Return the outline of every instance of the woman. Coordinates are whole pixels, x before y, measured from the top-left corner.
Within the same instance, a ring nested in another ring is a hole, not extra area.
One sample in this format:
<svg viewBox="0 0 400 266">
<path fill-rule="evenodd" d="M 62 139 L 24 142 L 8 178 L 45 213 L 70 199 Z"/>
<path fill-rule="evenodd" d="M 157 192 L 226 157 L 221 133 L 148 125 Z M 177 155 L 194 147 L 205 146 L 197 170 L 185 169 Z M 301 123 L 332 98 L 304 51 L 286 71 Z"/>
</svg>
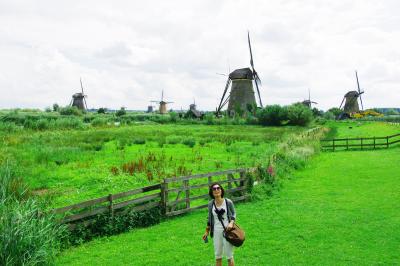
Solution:
<svg viewBox="0 0 400 266">
<path fill-rule="evenodd" d="M 228 260 L 228 266 L 234 266 L 233 251 L 233 246 L 223 237 L 224 228 L 220 220 L 221 219 L 225 226 L 226 230 L 230 230 L 233 226 L 234 222 L 236 218 L 236 214 L 233 202 L 231 200 L 224 198 L 224 190 L 222 186 L 218 183 L 213 183 L 209 188 L 209 194 L 212 199 L 208 204 L 208 218 L 207 227 L 203 237 L 205 241 L 209 234 L 213 238 L 215 255 L 216 261 L 216 265 L 218 266 L 222 265 L 222 259 L 223 253 Z M 217 217 L 220 216 L 220 219 Z"/>
</svg>

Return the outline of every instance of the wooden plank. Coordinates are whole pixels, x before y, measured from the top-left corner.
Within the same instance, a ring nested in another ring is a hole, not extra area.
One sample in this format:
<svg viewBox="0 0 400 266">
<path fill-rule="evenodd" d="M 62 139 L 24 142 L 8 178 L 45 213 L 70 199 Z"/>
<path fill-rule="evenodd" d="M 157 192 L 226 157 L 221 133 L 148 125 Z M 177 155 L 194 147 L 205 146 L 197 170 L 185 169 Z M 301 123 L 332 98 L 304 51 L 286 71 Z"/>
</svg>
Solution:
<svg viewBox="0 0 400 266">
<path fill-rule="evenodd" d="M 105 196 L 105 197 L 98 198 L 90 200 L 75 204 L 64 207 L 51 210 L 50 212 L 55 214 L 64 213 L 68 211 L 87 207 L 92 206 L 96 204 L 107 202 L 109 200 L 109 196 Z"/>
<path fill-rule="evenodd" d="M 230 193 L 238 191 L 246 190 L 246 187 L 245 186 L 241 186 L 241 187 L 232 188 L 232 189 L 225 190 L 226 193 Z"/>
<path fill-rule="evenodd" d="M 225 190 L 226 193 L 230 193 L 238 191 L 245 191 L 246 189 L 246 187 L 242 186 L 244 187 L 238 187 L 230 189 Z M 196 200 L 198 199 L 209 198 L 209 194 L 201 194 L 203 195 L 193 196 L 195 197 L 190 197 L 190 201 Z M 173 202 L 169 202 L 168 205 L 169 206 L 173 206 L 186 201 L 186 199 L 181 199 Z"/>
<path fill-rule="evenodd" d="M 177 195 L 174 202 L 169 202 L 170 205 L 173 205 L 171 209 L 171 211 L 174 211 L 176 208 L 177 202 L 178 204 L 179 197 L 182 191 L 181 189 L 177 194 Z"/>
<path fill-rule="evenodd" d="M 117 204 L 114 205 L 114 210 L 122 208 L 132 204 L 136 204 L 145 202 L 153 200 L 161 197 L 161 192 L 153 194 L 144 196 L 139 198 L 133 199 L 127 201 L 121 202 Z"/>
<path fill-rule="evenodd" d="M 227 174 L 228 188 L 229 189 L 233 188 L 232 187 L 232 181 L 233 177 L 232 174 Z"/>
<path fill-rule="evenodd" d="M 111 194 L 109 194 L 109 211 L 112 218 L 114 215 L 114 209 L 113 204 L 114 206 L 113 201 L 113 195 Z"/>
<path fill-rule="evenodd" d="M 190 191 L 189 180 L 185 180 L 183 181 L 184 183 L 185 192 L 185 196 L 186 208 L 189 209 L 190 207 Z"/>
<path fill-rule="evenodd" d="M 209 198 L 209 195 L 207 194 L 201 194 L 203 195 L 193 196 L 195 197 L 190 197 L 190 201 L 196 200 L 204 198 Z M 176 206 L 177 204 L 182 203 L 186 201 L 186 199 L 179 199 L 181 200 L 177 200 L 173 202 L 169 202 L 168 205 L 169 206 Z M 173 211 L 176 209 L 171 209 L 171 211 Z"/>
<path fill-rule="evenodd" d="M 128 211 L 141 211 L 150 209 L 156 207 L 160 205 L 160 202 L 150 202 L 150 203 L 143 205 L 136 206 L 132 208 L 128 208 L 123 212 L 121 214 L 125 212 L 126 213 Z"/>
<path fill-rule="evenodd" d="M 225 175 L 231 173 L 237 173 L 241 171 L 250 171 L 254 168 L 244 168 L 242 169 L 234 169 L 217 172 L 208 173 L 202 174 L 192 175 L 190 176 L 176 177 L 164 179 L 166 183 L 176 182 L 178 181 L 189 180 L 194 179 L 207 177 L 211 175 L 214 176 Z"/>
<path fill-rule="evenodd" d="M 357 141 L 361 139 L 359 138 L 344 138 L 340 139 L 334 138 L 336 139 L 324 139 L 319 141 L 326 142 L 332 142 L 333 140 L 337 141 L 341 141 L 352 140 Z M 371 140 L 374 138 L 372 137 L 369 137 L 365 138 L 362 139 L 366 140 Z M 388 137 L 384 136 L 386 137 L 374 137 L 377 139 L 385 139 Z"/>
<path fill-rule="evenodd" d="M 161 184 L 155 184 L 157 185 L 153 185 L 145 187 L 139 188 L 124 192 L 118 193 L 113 195 L 113 199 L 115 200 L 120 198 L 129 196 L 141 193 L 143 193 L 159 189 L 161 188 Z"/>
<path fill-rule="evenodd" d="M 400 136 L 400 133 L 398 134 L 388 136 L 388 138 L 392 138 L 395 137 Z"/>
<path fill-rule="evenodd" d="M 105 206 L 107 207 L 102 207 L 86 212 L 68 216 L 64 217 L 64 218 L 62 221 L 62 223 L 67 223 L 79 220 L 92 216 L 99 214 L 101 214 L 109 211 L 109 206 Z"/>
<path fill-rule="evenodd" d="M 201 205 L 194 207 L 193 207 L 189 209 L 184 209 L 176 211 L 166 213 L 166 214 L 168 217 L 190 212 L 195 210 L 208 207 L 208 202 L 207 204 Z M 238 202 L 246 199 L 248 197 L 244 195 L 245 196 L 242 196 L 234 198 L 229 198 L 234 202 Z"/>
<path fill-rule="evenodd" d="M 393 141 L 388 144 L 390 145 L 400 142 L 400 140 L 395 140 L 397 141 Z"/>
<path fill-rule="evenodd" d="M 336 148 L 343 147 L 347 147 L 347 145 L 345 144 L 341 145 L 343 144 L 336 144 L 335 146 Z M 349 144 L 348 147 L 361 147 L 360 144 Z M 378 143 L 374 144 L 377 146 L 385 146 L 388 144 L 384 143 Z M 374 146 L 374 145 L 373 143 L 369 144 L 363 144 L 364 148 L 366 146 Z M 322 146 L 322 148 L 332 148 L 332 146 Z"/>
<path fill-rule="evenodd" d="M 194 207 L 193 207 L 189 209 L 184 209 L 172 212 L 169 212 L 165 215 L 169 216 L 173 216 L 189 212 L 199 209 L 208 207 L 208 202 L 207 204 L 201 205 Z"/>
<path fill-rule="evenodd" d="M 203 184 L 190 186 L 187 188 L 192 190 L 194 189 L 197 189 L 207 187 L 209 187 L 208 182 L 207 184 Z M 187 189 L 186 188 L 181 188 L 183 187 L 179 188 L 173 188 L 168 190 L 168 192 L 172 193 L 181 191 L 185 191 Z M 245 178 L 243 179 L 239 178 L 237 179 L 233 179 L 233 182 L 237 182 L 244 181 L 247 179 Z M 221 184 L 221 185 L 230 182 L 227 180 L 223 180 L 221 181 L 215 181 L 217 182 Z"/>
</svg>

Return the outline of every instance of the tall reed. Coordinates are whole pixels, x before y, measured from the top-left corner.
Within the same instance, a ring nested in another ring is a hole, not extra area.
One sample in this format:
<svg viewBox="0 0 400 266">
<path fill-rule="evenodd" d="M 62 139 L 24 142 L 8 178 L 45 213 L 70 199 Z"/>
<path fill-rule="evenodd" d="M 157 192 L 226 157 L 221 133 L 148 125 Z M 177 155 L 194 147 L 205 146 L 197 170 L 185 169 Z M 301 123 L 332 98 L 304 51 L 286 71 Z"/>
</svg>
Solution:
<svg viewBox="0 0 400 266">
<path fill-rule="evenodd" d="M 16 178 L 9 163 L 0 166 L 0 265 L 52 265 L 59 248 L 60 239 L 62 232 L 62 228 L 58 226 L 51 216 L 42 214 L 39 205 L 34 199 L 29 197 L 28 191 L 20 178 Z"/>
</svg>

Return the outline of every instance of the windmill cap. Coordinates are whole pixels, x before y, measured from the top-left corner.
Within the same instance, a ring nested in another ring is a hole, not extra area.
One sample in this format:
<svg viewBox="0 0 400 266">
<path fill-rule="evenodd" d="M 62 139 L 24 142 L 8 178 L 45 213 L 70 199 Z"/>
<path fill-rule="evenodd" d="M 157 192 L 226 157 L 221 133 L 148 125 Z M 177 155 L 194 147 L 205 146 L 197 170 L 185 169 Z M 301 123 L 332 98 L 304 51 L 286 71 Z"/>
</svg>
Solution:
<svg viewBox="0 0 400 266">
<path fill-rule="evenodd" d="M 248 79 L 252 80 L 253 78 L 253 74 L 250 68 L 243 68 L 241 69 L 237 69 L 230 73 L 229 77 L 231 80 L 238 79 Z"/>
<path fill-rule="evenodd" d="M 350 91 L 346 93 L 344 97 L 355 97 L 359 95 L 359 92 L 355 91 Z"/>
</svg>

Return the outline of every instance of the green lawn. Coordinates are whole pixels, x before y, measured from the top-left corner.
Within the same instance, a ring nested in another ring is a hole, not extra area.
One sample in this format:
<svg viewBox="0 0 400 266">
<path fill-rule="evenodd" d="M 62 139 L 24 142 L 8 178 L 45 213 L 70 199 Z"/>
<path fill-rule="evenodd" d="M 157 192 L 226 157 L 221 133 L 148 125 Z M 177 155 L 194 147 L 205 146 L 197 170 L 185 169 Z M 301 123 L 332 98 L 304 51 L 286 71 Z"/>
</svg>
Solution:
<svg viewBox="0 0 400 266">
<path fill-rule="evenodd" d="M 348 138 L 371 137 L 382 137 L 396 134 L 400 133 L 400 125 L 391 124 L 384 122 L 375 122 L 361 121 L 348 120 L 344 121 L 330 121 L 325 125 L 333 128 L 333 132 L 336 138 L 345 138 L 350 137 Z"/>
<path fill-rule="evenodd" d="M 245 245 L 234 252 L 237 265 L 365 265 L 398 264 L 400 260 L 400 213 L 398 209 L 400 185 L 399 179 L 400 167 L 400 149 L 394 148 L 389 150 L 323 153 L 314 158 L 304 170 L 297 171 L 292 179 L 285 182 L 281 191 L 268 200 L 246 203 L 237 205 L 238 220 L 247 233 Z M 213 252 L 212 243 L 204 244 L 201 239 L 206 219 L 206 210 L 200 210 L 188 215 L 168 220 L 150 228 L 137 229 L 127 233 L 107 238 L 101 238 L 66 251 L 59 256 L 57 265 L 213 265 Z"/>
</svg>

